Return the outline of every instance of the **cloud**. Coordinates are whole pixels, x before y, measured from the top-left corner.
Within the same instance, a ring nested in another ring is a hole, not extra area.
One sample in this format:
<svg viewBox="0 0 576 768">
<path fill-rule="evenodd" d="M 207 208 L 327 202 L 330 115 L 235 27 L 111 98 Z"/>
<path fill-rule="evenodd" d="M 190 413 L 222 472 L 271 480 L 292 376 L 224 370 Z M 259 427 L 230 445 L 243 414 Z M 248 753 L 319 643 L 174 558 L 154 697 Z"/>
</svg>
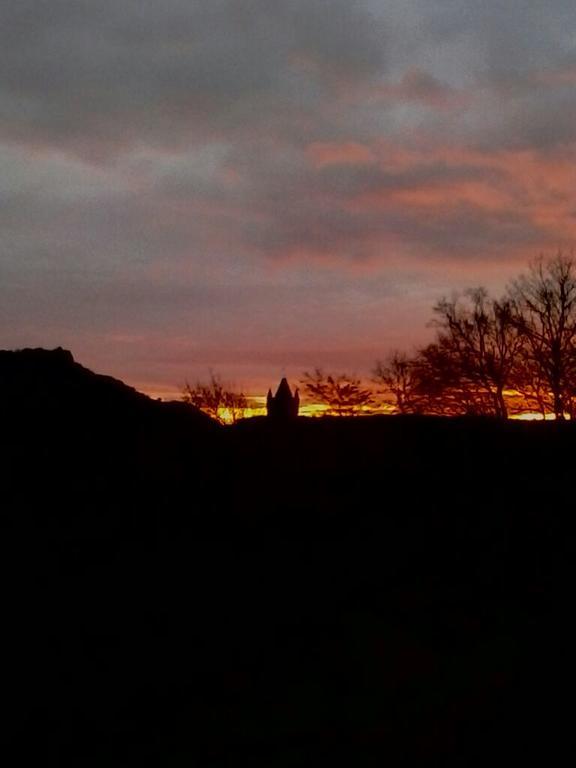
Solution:
<svg viewBox="0 0 576 768">
<path fill-rule="evenodd" d="M 312 163 L 316 168 L 320 169 L 326 166 L 335 165 L 370 165 L 375 161 L 375 157 L 372 151 L 366 145 L 351 141 L 346 142 L 314 142 L 306 148 L 307 153 Z"/>
<path fill-rule="evenodd" d="M 572 169 L 576 156 L 576 61 L 571 38 L 576 12 L 568 0 L 537 3 L 455 0 L 289 0 L 212 0 L 205 2 L 134 0 L 7 0 L 0 4 L 0 210 L 0 309 L 3 345 L 61 343 L 86 349 L 96 368 L 113 359 L 118 376 L 142 377 L 145 365 L 157 365 L 156 381 L 193 366 L 251 364 L 261 369 L 306 364 L 352 360 L 356 368 L 378 349 L 412 343 L 425 329 L 428 308 L 451 287 L 488 282 L 497 289 L 535 254 L 572 245 L 576 232 Z"/>
<path fill-rule="evenodd" d="M 383 64 L 383 39 L 363 11 L 345 0 L 299 0 L 270 4 L 264 0 L 199 3 L 116 0 L 55 0 L 39 3 L 32 0 L 6 0 L 0 13 L 0 134 L 12 140 L 65 148 L 90 158 L 123 151 L 141 142 L 159 146 L 182 146 L 215 135 L 262 133 L 313 112 L 320 97 L 372 74 Z"/>
</svg>

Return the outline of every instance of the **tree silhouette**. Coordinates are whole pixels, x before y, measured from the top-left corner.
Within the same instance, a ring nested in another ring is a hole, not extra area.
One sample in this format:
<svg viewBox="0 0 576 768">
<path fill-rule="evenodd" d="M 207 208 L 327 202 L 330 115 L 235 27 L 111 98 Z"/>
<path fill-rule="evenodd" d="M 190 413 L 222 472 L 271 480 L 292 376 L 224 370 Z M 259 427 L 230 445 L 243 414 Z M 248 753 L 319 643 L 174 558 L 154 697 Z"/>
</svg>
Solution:
<svg viewBox="0 0 576 768">
<path fill-rule="evenodd" d="M 410 357 L 405 353 L 395 349 L 384 361 L 377 361 L 373 374 L 373 381 L 382 387 L 381 392 L 385 397 L 391 395 L 398 412 L 402 414 L 418 412 L 420 408 L 420 387 L 421 381 L 418 360 Z"/>
<path fill-rule="evenodd" d="M 183 400 L 199 409 L 221 423 L 234 422 L 243 417 L 248 404 L 247 399 L 243 393 L 236 393 L 226 388 L 219 376 L 211 372 L 209 383 L 198 382 L 193 387 L 186 381 L 182 395 Z"/>
<path fill-rule="evenodd" d="M 516 359 L 512 373 L 511 383 L 513 390 L 517 392 L 520 399 L 520 405 L 518 412 L 526 411 L 537 412 L 545 419 L 547 414 L 553 412 L 553 399 L 541 365 L 534 365 L 529 349 L 524 346 L 521 355 Z"/>
<path fill-rule="evenodd" d="M 402 363 L 397 373 L 402 381 L 391 383 L 405 386 L 403 409 L 398 412 L 411 413 L 424 413 L 449 416 L 466 414 L 477 415 L 491 413 L 491 403 L 483 392 L 478 390 L 463 374 L 460 364 L 448 339 L 441 338 L 421 349 L 411 358 Z"/>
<path fill-rule="evenodd" d="M 573 258 L 559 254 L 551 260 L 545 260 L 541 257 L 530 265 L 529 272 L 513 282 L 509 289 L 510 298 L 514 311 L 515 323 L 525 342 L 523 359 L 524 379 L 531 382 L 531 388 L 537 400 L 545 404 L 547 391 L 552 403 L 552 409 L 557 419 L 564 419 L 566 414 L 574 412 L 574 397 L 576 389 L 576 265 Z"/>
<path fill-rule="evenodd" d="M 301 383 L 307 394 L 317 402 L 327 406 L 329 415 L 348 416 L 356 415 L 364 409 L 372 405 L 374 401 L 372 391 L 363 387 L 360 379 L 343 373 L 338 375 L 326 374 L 321 369 L 317 368 L 311 373 L 305 371 Z"/>
<path fill-rule="evenodd" d="M 375 380 L 383 385 L 383 392 L 392 396 L 399 413 L 429 413 L 441 415 L 475 414 L 490 415 L 506 418 L 509 412 L 504 390 L 510 385 L 515 360 L 522 343 L 521 336 L 512 321 L 508 303 L 491 301 L 482 288 L 466 292 L 464 297 L 440 301 L 434 309 L 436 317 L 433 323 L 438 329 L 436 341 L 421 349 L 411 358 L 400 352 L 393 352 L 384 363 L 379 362 L 374 372 Z"/>
<path fill-rule="evenodd" d="M 435 342 L 430 344 L 420 350 L 415 358 L 413 365 L 417 382 L 413 399 L 417 406 L 417 411 L 437 415 L 476 415 L 485 414 L 489 409 L 484 396 L 463 374 L 461 367 L 448 338 L 440 338 Z"/>
<path fill-rule="evenodd" d="M 508 406 L 504 393 L 511 385 L 515 363 L 519 357 L 523 343 L 523 334 L 515 320 L 514 306 L 510 300 L 499 301 L 491 299 L 484 288 L 469 289 L 461 298 L 443 299 L 434 307 L 435 319 L 433 323 L 438 329 L 438 341 L 458 374 L 459 386 L 469 400 L 471 392 L 475 394 L 483 412 L 487 411 L 500 418 L 508 418 Z"/>
<path fill-rule="evenodd" d="M 378 362 L 374 371 L 375 379 L 393 399 L 400 413 L 416 412 L 445 414 L 488 414 L 504 419 L 512 412 L 538 411 L 544 416 L 552 411 L 557 419 L 576 416 L 576 261 L 560 253 L 554 258 L 546 260 L 541 257 L 530 265 L 528 273 L 520 276 L 509 285 L 504 298 L 495 301 L 483 288 L 470 289 L 460 296 L 439 301 L 433 309 L 434 318 L 431 324 L 437 329 L 436 340 L 411 357 L 395 351 L 383 362 Z"/>
</svg>

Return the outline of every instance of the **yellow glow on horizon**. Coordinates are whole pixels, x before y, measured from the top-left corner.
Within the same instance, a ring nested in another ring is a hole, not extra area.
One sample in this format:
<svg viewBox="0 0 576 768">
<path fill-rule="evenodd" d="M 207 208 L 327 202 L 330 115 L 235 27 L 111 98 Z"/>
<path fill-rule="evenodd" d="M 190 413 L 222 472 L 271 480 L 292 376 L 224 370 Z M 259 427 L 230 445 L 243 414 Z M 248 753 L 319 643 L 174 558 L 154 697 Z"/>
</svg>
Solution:
<svg viewBox="0 0 576 768">
<path fill-rule="evenodd" d="M 528 412 L 526 413 L 516 414 L 509 417 L 511 420 L 534 421 L 555 421 L 557 416 L 553 413 L 547 413 L 544 415 L 540 412 Z M 565 413 L 565 419 L 570 421 L 570 415 Z"/>
<path fill-rule="evenodd" d="M 260 396 L 248 397 L 248 400 L 253 404 L 243 410 L 241 418 L 247 418 L 267 416 L 266 397 Z M 324 415 L 328 409 L 327 405 L 316 403 L 304 403 L 300 406 L 299 413 L 300 416 L 311 417 L 316 417 Z M 225 424 L 233 423 L 234 419 L 234 415 L 227 409 L 219 409 L 219 416 Z"/>
<path fill-rule="evenodd" d="M 267 415 L 266 396 L 258 395 L 252 395 L 246 397 L 250 404 L 240 415 L 236 414 L 236 418 L 244 418 L 262 417 Z M 299 415 L 305 417 L 317 418 L 325 415 L 329 412 L 329 408 L 326 404 L 305 402 L 300 404 Z M 537 411 L 528 411 L 528 412 L 512 414 L 508 418 L 515 421 L 556 421 L 554 413 L 549 412 L 544 415 Z M 360 408 L 356 415 L 398 415 L 397 409 L 389 402 L 385 402 L 376 408 Z M 155 399 L 167 401 L 176 399 L 176 393 L 143 387 L 139 389 Z M 220 409 L 219 416 L 224 423 L 229 424 L 234 423 L 234 414 L 227 409 Z M 510 390 L 505 394 L 516 395 L 516 391 Z M 565 419 L 570 421 L 570 415 L 565 413 Z"/>
</svg>

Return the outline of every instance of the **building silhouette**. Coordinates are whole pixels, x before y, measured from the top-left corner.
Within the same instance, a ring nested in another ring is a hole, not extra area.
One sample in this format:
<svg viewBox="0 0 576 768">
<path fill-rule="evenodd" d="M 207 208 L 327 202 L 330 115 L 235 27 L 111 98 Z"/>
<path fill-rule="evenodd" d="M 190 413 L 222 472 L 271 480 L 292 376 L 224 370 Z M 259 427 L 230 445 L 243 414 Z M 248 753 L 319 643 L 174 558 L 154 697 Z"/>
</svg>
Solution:
<svg viewBox="0 0 576 768">
<path fill-rule="evenodd" d="M 299 405 L 299 393 L 297 388 L 293 395 L 286 378 L 282 379 L 274 396 L 269 388 L 267 396 L 267 415 L 272 418 L 285 420 L 298 417 Z"/>
</svg>

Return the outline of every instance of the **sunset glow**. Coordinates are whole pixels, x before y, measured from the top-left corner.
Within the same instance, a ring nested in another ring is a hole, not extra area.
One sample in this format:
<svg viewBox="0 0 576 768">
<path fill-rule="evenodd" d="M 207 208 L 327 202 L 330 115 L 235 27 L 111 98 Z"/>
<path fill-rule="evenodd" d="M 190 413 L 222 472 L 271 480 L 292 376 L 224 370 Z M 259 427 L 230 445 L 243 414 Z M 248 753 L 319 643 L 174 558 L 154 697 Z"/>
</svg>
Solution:
<svg viewBox="0 0 576 768">
<path fill-rule="evenodd" d="M 510 418 L 514 420 L 531 421 L 555 421 L 557 416 L 553 413 L 546 413 L 545 417 L 542 413 L 537 412 L 529 412 L 525 413 L 513 415 Z M 565 414 L 564 418 L 567 420 L 570 420 L 570 414 Z"/>
<path fill-rule="evenodd" d="M 546 15 L 536 5 L 430 0 L 329 0 L 295 0 L 289 3 L 146 3 L 137 11 L 129 4 L 79 3 L 78 14 L 68 14 L 65 3 L 55 0 L 45 13 L 27 16 L 23 5 L 7 1 L 2 21 L 6 39 L 0 49 L 0 148 L 3 230 L 0 347 L 59 346 L 71 349 L 88 367 L 104 370 L 155 396 L 178 395 L 183 382 L 216 371 L 250 391 L 264 393 L 284 375 L 293 381 L 316 365 L 368 375 L 375 362 L 396 347 L 409 350 L 430 340 L 430 308 L 443 296 L 480 283 L 498 292 L 536 255 L 572 247 L 576 233 L 573 211 L 574 117 L 573 7 L 559 0 L 546 3 Z"/>
<path fill-rule="evenodd" d="M 241 418 L 248 418 L 266 416 L 267 412 L 266 407 L 266 397 L 257 396 L 249 398 L 249 402 L 254 404 L 244 410 Z M 299 415 L 307 417 L 317 417 L 327 414 L 328 407 L 323 404 L 304 403 L 300 406 Z M 219 414 L 220 418 L 226 423 L 230 424 L 233 420 L 232 414 L 225 409 L 220 409 Z"/>
</svg>

